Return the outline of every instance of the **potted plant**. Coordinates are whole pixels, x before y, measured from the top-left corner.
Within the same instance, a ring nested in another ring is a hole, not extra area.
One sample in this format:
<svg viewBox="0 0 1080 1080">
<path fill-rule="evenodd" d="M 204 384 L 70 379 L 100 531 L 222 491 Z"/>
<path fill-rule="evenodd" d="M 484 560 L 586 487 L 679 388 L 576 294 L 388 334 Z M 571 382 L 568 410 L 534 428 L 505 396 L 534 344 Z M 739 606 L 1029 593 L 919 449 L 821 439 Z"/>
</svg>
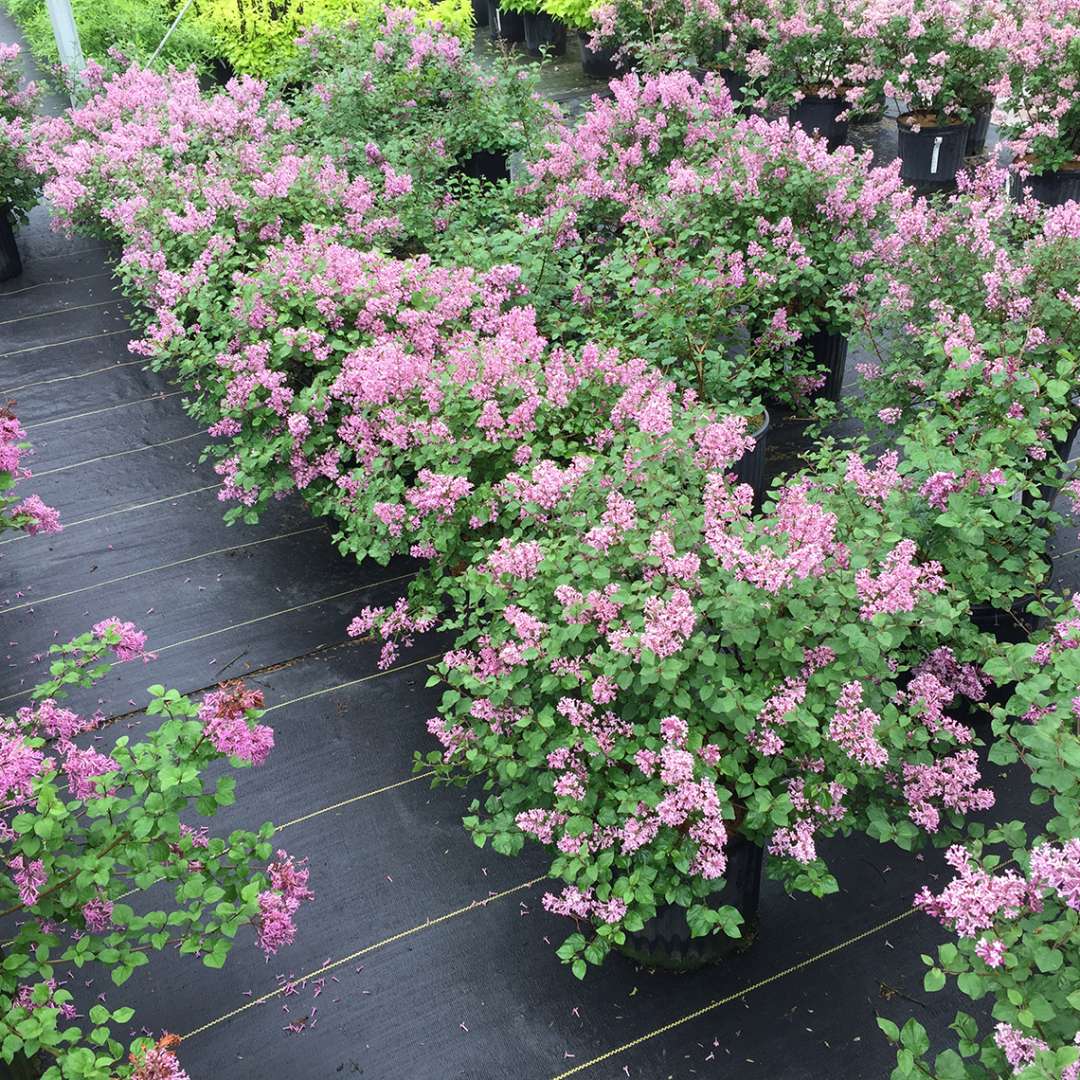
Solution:
<svg viewBox="0 0 1080 1080">
<path fill-rule="evenodd" d="M 0 1048 L 6 1075 L 28 1080 L 45 1074 L 132 1078 L 185 1075 L 173 1051 L 180 1041 L 173 1035 L 154 1040 L 144 1028 L 126 1051 L 121 1039 L 135 1035 L 133 1008 L 97 1000 L 65 972 L 88 964 L 108 971 L 117 987 L 160 952 L 199 957 L 210 968 L 222 968 L 240 932 L 247 932 L 268 957 L 295 939 L 297 909 L 312 897 L 306 866 L 272 845 L 273 824 L 213 837 L 200 822 L 234 801 L 235 778 L 222 768 L 261 765 L 273 746 L 273 730 L 258 722 L 263 694 L 236 682 L 208 692 L 199 703 L 163 686 L 151 687 L 147 716 L 160 719 L 157 728 L 134 740 L 107 730 L 90 741 L 79 738 L 100 726 L 102 715 L 82 717 L 64 705 L 69 690 L 95 686 L 109 673 L 111 656 L 121 661 L 144 659 L 145 636 L 131 623 L 111 618 L 67 644 L 50 648 L 50 678 L 35 688 L 27 705 L 2 724 L 0 755 L 9 764 L 0 783 L 7 818 L 1 841 L 0 908 L 7 919 L 0 982 L 0 1018 L 7 1033 Z"/>
<path fill-rule="evenodd" d="M 27 164 L 25 156 L 29 145 L 29 126 L 39 95 L 37 87 L 32 83 L 22 87 L 22 66 L 19 60 L 20 50 L 19 45 L 0 43 L 0 281 L 10 280 L 22 273 L 22 264 L 15 238 L 15 227 L 26 218 L 27 213 L 36 204 L 40 185 L 33 169 Z"/>
<path fill-rule="evenodd" d="M 838 887 L 816 846 L 816 838 L 859 831 L 915 849 L 928 832 L 944 837 L 968 810 L 989 805 L 964 725 L 939 711 L 962 696 L 939 649 L 964 639 L 962 601 L 951 593 L 936 564 L 920 562 L 889 511 L 857 492 L 832 494 L 807 477 L 775 490 L 763 517 L 749 518 L 750 491 L 732 483 L 728 470 L 747 447 L 745 418 L 675 411 L 662 434 L 632 433 L 555 484 L 547 462 L 532 462 L 505 485 L 499 518 L 510 530 L 460 575 L 443 580 L 448 623 L 462 631 L 438 672 L 448 689 L 430 729 L 442 748 L 417 761 L 446 779 L 483 778 L 487 788 L 464 821 L 477 843 L 514 855 L 530 837 L 552 852 L 551 877 L 564 886 L 545 895 L 545 908 L 572 918 L 577 926 L 557 952 L 579 977 L 616 947 L 686 965 L 717 959 L 754 926 L 754 846 L 768 850 L 768 872 L 793 889 L 824 895 Z M 683 917 L 679 936 L 670 934 L 671 907 Z M 953 777 L 943 801 L 938 778 Z M 663 930 L 646 930 L 659 916 Z"/>
<path fill-rule="evenodd" d="M 1035 199 L 1050 206 L 1080 199 L 1080 101 L 1075 90 L 1080 81 L 1080 13 L 1073 7 L 1043 1 L 1017 7 L 1015 32 L 1019 37 L 1010 53 L 1010 65 L 1001 86 L 1007 140 L 1016 155 L 1014 189 L 1029 189 Z"/>
<path fill-rule="evenodd" d="M 1080 951 L 1077 945 L 1077 868 L 1080 857 L 1080 834 L 1076 687 L 1080 678 L 1080 594 L 1051 602 L 1051 624 L 1030 643 L 1013 645 L 989 666 L 996 678 L 1014 689 L 994 710 L 991 762 L 998 767 L 1017 766 L 1028 773 L 1031 802 L 1053 808 L 1037 825 L 1017 820 L 970 828 L 970 842 L 948 850 L 952 879 L 921 889 L 914 904 L 956 936 L 925 956 L 924 990 L 935 993 L 949 985 L 979 1005 L 974 1016 L 960 1010 L 950 1026 L 958 1044 L 928 1059 L 932 1039 L 913 1017 L 900 1028 L 888 1018 L 877 1022 L 898 1049 L 898 1067 L 911 1066 L 910 1075 L 993 1077 L 1009 1075 L 1074 1079 L 1080 1072 L 1080 1033 L 1076 1005 Z"/>
<path fill-rule="evenodd" d="M 849 116 L 862 102 L 876 100 L 879 84 L 872 76 L 873 5 L 865 3 L 853 5 L 826 0 L 770 0 L 769 33 L 760 47 L 747 53 L 747 70 L 766 99 L 773 104 L 787 105 L 790 122 L 800 125 L 809 134 L 820 134 L 831 151 L 845 141 Z"/>
<path fill-rule="evenodd" d="M 593 11 L 595 0 L 541 0 L 540 8 L 545 13 L 576 33 L 579 43 L 582 68 L 587 76 L 606 81 L 619 75 L 625 68 L 615 60 L 615 55 L 619 47 L 616 43 L 608 47 L 601 46 L 593 36 L 594 32 Z"/>
<path fill-rule="evenodd" d="M 686 72 L 641 78 L 633 74 L 614 84 L 615 103 L 599 103 L 578 127 L 560 132 L 550 153 L 527 164 L 528 223 L 556 250 L 580 244 L 583 256 L 565 303 L 554 305 L 566 327 L 569 308 L 578 324 L 596 309 L 610 314 L 593 334 L 647 358 L 707 401 L 749 401 L 755 396 L 792 403 L 823 388 L 829 397 L 839 397 L 853 306 L 875 249 L 891 229 L 889 209 L 902 187 L 894 168 L 874 169 L 852 152 L 832 155 L 798 129 L 757 118 L 739 118 L 715 75 L 699 86 Z M 841 190 L 846 193 L 838 215 L 832 209 Z"/>
<path fill-rule="evenodd" d="M 930 0 L 905 0 L 889 9 L 890 18 L 881 25 L 877 40 L 877 64 L 885 75 L 884 93 L 907 104 L 898 121 L 899 154 L 905 179 L 933 190 L 952 185 L 965 154 L 973 109 L 984 102 L 1001 69 L 1002 52 L 994 43 L 988 8 L 975 0 L 952 5 L 939 5 Z"/>
<path fill-rule="evenodd" d="M 304 121 L 303 138 L 315 152 L 331 143 L 336 157 L 356 173 L 371 165 L 370 142 L 378 148 L 379 157 L 398 172 L 408 174 L 416 190 L 425 189 L 431 202 L 442 195 L 448 177 L 459 170 L 482 179 L 508 179 L 508 155 L 526 146 L 540 120 L 541 108 L 535 97 L 537 74 L 521 70 L 503 56 L 483 70 L 458 39 L 423 26 L 409 10 L 389 11 L 378 29 L 365 35 L 344 29 L 328 47 L 321 34 L 317 50 L 328 58 L 324 64 L 305 62 L 311 87 L 292 101 L 292 112 Z"/>
<path fill-rule="evenodd" d="M 503 10 L 515 13 L 522 17 L 524 42 L 528 55 L 538 59 L 544 56 L 561 56 L 565 54 L 567 31 L 566 25 L 558 18 L 543 9 L 540 0 L 502 0 L 501 6 Z"/>
</svg>

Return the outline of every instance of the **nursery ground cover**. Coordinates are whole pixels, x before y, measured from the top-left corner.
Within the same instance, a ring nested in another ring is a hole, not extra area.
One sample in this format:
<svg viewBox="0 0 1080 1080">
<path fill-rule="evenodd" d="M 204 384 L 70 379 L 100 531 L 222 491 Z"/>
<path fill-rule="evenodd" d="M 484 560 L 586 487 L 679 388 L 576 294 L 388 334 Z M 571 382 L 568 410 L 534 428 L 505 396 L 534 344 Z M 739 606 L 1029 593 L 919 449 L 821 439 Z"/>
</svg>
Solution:
<svg viewBox="0 0 1080 1080">
<path fill-rule="evenodd" d="M 75 240 L 68 255 L 44 233 L 40 218 L 28 238 L 28 274 L 5 297 L 0 322 L 0 371 L 34 440 L 37 490 L 65 516 L 65 533 L 29 544 L 1 543 L 7 672 L 0 695 L 14 699 L 25 687 L 27 663 L 56 639 L 112 614 L 137 619 L 161 654 L 151 668 L 122 664 L 109 679 L 134 704 L 101 738 L 138 727 L 143 684 L 157 680 L 192 692 L 238 673 L 264 689 L 278 745 L 268 764 L 239 778 L 244 797 L 223 819 L 276 820 L 291 845 L 308 853 L 317 894 L 295 948 L 270 964 L 239 954 L 221 974 L 169 960 L 130 982 L 147 1027 L 187 1034 L 182 1057 L 192 1076 L 554 1077 L 571 1073 L 600 1076 L 876 1077 L 886 1074 L 892 1054 L 877 1032 L 873 1014 L 898 995 L 915 1000 L 929 1029 L 943 1028 L 956 1003 L 922 994 L 919 952 L 947 936 L 922 916 L 898 920 L 934 865 L 873 844 L 846 842 L 835 860 L 843 891 L 829 900 L 793 900 L 771 885 L 762 899 L 763 937 L 751 952 L 720 969 L 679 976 L 646 973 L 618 956 L 582 984 L 571 981 L 549 946 L 564 930 L 538 903 L 543 862 L 537 851 L 512 861 L 474 847 L 459 826 L 464 797 L 411 778 L 411 753 L 436 696 L 424 688 L 424 660 L 444 643 L 421 639 L 386 672 L 377 671 L 375 647 L 347 642 L 344 624 L 357 607 L 389 601 L 410 564 L 358 566 L 335 555 L 324 527 L 286 501 L 254 527 L 224 529 L 216 512 L 215 474 L 198 459 L 204 444 L 166 380 L 131 364 L 118 308 L 103 290 L 108 271 L 104 253 Z M 667 1032 L 660 1029 L 733 994 L 734 999 Z M 772 977 L 837 945 L 845 947 L 779 979 Z M 1076 581 L 1075 556 L 1063 556 L 1063 586 Z M 253 1000 L 281 988 L 283 979 L 299 987 L 256 1006 Z M 780 445 L 771 464 L 782 466 L 791 448 Z M 594 1064 L 593 1059 L 640 1039 L 644 1040 Z M 1024 810 L 999 804 L 994 816 Z M 282 1030 L 307 1018 L 302 1033 Z"/>
</svg>

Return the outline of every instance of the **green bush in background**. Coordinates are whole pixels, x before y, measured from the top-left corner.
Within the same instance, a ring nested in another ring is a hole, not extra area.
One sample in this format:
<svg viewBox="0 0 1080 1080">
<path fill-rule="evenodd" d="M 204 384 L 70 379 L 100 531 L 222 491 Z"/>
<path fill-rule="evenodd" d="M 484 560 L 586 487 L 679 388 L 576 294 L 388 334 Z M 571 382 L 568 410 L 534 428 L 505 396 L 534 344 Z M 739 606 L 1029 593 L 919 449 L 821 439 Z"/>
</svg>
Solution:
<svg viewBox="0 0 1080 1080">
<path fill-rule="evenodd" d="M 228 61 L 236 71 L 264 76 L 279 72 L 295 55 L 294 40 L 312 25 L 331 27 L 346 21 L 353 21 L 370 30 L 381 21 L 388 5 L 382 0 L 196 0 L 185 19 L 213 40 L 216 55 Z M 425 20 L 441 22 L 446 31 L 467 40 L 471 38 L 473 31 L 472 0 L 396 0 L 396 6 L 409 6 Z"/>
<path fill-rule="evenodd" d="M 146 60 L 158 46 L 176 15 L 177 6 L 169 0 L 71 0 L 84 54 L 101 62 L 105 61 L 111 48 L 116 48 L 131 59 Z M 59 59 L 44 0 L 0 0 L 23 31 L 34 57 L 43 68 L 52 71 L 58 69 Z M 201 70 L 214 53 L 213 41 L 203 28 L 185 16 L 163 49 L 162 60 L 183 68 L 195 63 Z"/>
<path fill-rule="evenodd" d="M 265 76 L 277 73 L 296 56 L 294 40 L 312 25 L 333 26 L 351 20 L 370 30 L 379 24 L 388 5 L 382 0 L 194 0 L 159 56 L 162 63 L 183 68 L 192 65 L 205 71 L 213 59 L 224 59 L 237 72 Z M 107 64 L 109 49 L 116 48 L 128 58 L 144 61 L 155 51 L 182 5 L 183 0 L 71 0 L 85 56 Z M 59 60 L 44 0 L 0 0 L 21 28 L 39 65 L 55 73 Z M 472 0 L 395 0 L 396 6 L 409 6 L 425 20 L 441 22 L 446 31 L 468 41 L 473 36 Z"/>
</svg>

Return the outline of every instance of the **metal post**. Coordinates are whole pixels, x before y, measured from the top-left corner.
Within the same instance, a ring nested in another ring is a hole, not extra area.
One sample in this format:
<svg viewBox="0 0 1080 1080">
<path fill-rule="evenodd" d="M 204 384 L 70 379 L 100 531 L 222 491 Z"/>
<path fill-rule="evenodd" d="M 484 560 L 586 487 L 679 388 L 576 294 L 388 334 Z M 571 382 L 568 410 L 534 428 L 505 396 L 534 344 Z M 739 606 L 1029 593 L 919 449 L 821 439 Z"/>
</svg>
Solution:
<svg viewBox="0 0 1080 1080">
<path fill-rule="evenodd" d="M 45 0 L 62 66 L 67 77 L 72 81 L 83 71 L 85 64 L 78 31 L 71 7 L 71 0 Z M 76 104 L 72 95 L 72 103 Z"/>
</svg>

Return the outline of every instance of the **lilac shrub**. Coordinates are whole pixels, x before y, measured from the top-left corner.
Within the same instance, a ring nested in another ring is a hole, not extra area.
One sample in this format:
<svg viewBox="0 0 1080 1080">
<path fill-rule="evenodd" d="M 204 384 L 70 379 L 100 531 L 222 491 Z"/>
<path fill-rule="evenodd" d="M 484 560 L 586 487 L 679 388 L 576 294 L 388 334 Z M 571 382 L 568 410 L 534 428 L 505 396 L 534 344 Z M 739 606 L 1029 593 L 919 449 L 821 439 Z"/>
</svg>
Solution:
<svg viewBox="0 0 1080 1080">
<path fill-rule="evenodd" d="M 33 83 L 23 85 L 20 47 L 16 43 L 0 43 L 0 211 L 4 211 L 20 221 L 37 202 L 39 183 L 34 171 L 27 163 L 26 156 L 30 143 L 31 124 L 39 98 L 39 88 Z"/>
<path fill-rule="evenodd" d="M 973 827 L 970 845 L 950 847 L 946 858 L 955 874 L 942 888 L 920 890 L 914 905 L 942 923 L 956 938 L 938 947 L 937 957 L 926 956 L 925 989 L 936 992 L 951 983 L 972 1001 L 990 1000 L 988 1022 L 960 1011 L 951 1026 L 958 1038 L 957 1049 L 942 1050 L 931 1067 L 924 1057 L 931 1047 L 924 1029 L 913 1019 L 900 1031 L 892 1021 L 879 1020 L 887 1036 L 900 1045 L 899 1076 L 991 1078 L 1010 1075 L 1051 1080 L 1075 1080 L 1080 1074 L 1080 952 L 1077 937 L 1080 907 L 1080 594 L 1075 594 L 1054 604 L 1048 627 L 1032 641 L 1010 647 L 987 667 L 999 681 L 1014 688 L 1006 703 L 995 707 L 990 761 L 997 766 L 1020 765 L 1030 775 L 1032 803 L 1046 806 L 1045 825 L 1032 837 L 1024 822 L 1012 821 L 987 830 Z"/>
<path fill-rule="evenodd" d="M 30 448 L 25 432 L 10 407 L 0 408 L 0 530 L 14 528 L 23 530 L 31 535 L 60 532 L 61 528 L 59 513 L 47 505 L 35 494 L 21 498 L 11 493 L 17 482 L 32 475 L 22 462 Z"/>
<path fill-rule="evenodd" d="M 108 618 L 71 642 L 51 649 L 50 679 L 33 690 L 31 703 L 0 723 L 0 791 L 4 812 L 0 827 L 0 911 L 9 934 L 0 975 L 0 1059 L 10 1063 L 39 1057 L 48 1064 L 44 1077 L 76 1076 L 94 1080 L 182 1075 L 168 1040 L 135 1039 L 128 1059 L 112 1028 L 129 1023 L 135 1010 L 95 1004 L 85 1017 L 64 973 L 102 964 L 120 986 L 155 953 L 170 947 L 220 969 L 245 926 L 267 956 L 293 941 L 297 908 L 311 897 L 306 866 L 272 847 L 273 826 L 268 823 L 257 832 L 236 829 L 226 838 L 212 837 L 191 815 L 207 818 L 233 802 L 235 781 L 226 773 L 211 784 L 200 774 L 226 758 L 233 767 L 262 764 L 273 745 L 273 730 L 258 722 L 263 695 L 238 683 L 226 684 L 195 702 L 173 690 L 153 685 L 146 715 L 163 719 L 158 728 L 135 743 L 125 735 L 109 741 L 107 754 L 82 737 L 107 723 L 101 713 L 82 717 L 62 704 L 69 689 L 94 686 L 110 671 L 110 657 L 123 661 L 146 659 L 145 636 L 132 624 Z M 173 889 L 173 902 L 142 911 L 124 902 L 131 893 L 162 883 Z"/>
<path fill-rule="evenodd" d="M 684 906 L 692 933 L 739 933 L 737 912 L 709 904 L 722 883 L 729 840 L 738 835 L 768 848 L 771 870 L 791 888 L 823 895 L 838 887 L 816 844 L 820 838 L 859 831 L 910 850 L 954 836 L 966 812 L 991 806 L 994 794 L 982 785 L 972 731 L 953 711 L 966 697 L 981 698 L 988 683 L 970 657 L 982 655 L 962 605 L 935 562 L 922 559 L 890 502 L 800 477 L 781 486 L 761 517 L 751 517 L 752 492 L 733 481 L 729 468 L 750 445 L 745 418 L 674 409 L 663 431 L 633 433 L 605 455 L 583 454 L 569 464 L 534 460 L 502 485 L 507 530 L 461 574 L 443 581 L 450 623 L 462 632 L 438 669 L 448 688 L 430 728 L 443 747 L 417 764 L 450 779 L 484 776 L 488 792 L 465 820 L 476 841 L 512 855 L 531 837 L 552 850 L 551 876 L 564 886 L 544 899 L 548 909 L 573 916 L 580 925 L 558 952 L 579 976 L 669 903 Z"/>
<path fill-rule="evenodd" d="M 522 219 L 538 243 L 553 250 L 581 246 L 587 261 L 567 301 L 582 310 L 574 325 L 596 321 L 593 313 L 604 309 L 609 341 L 649 360 L 712 401 L 726 388 L 729 400 L 747 400 L 759 393 L 794 401 L 822 383 L 807 342 L 817 330 L 846 333 L 872 257 L 890 229 L 890 212 L 910 202 L 895 167 L 871 168 L 869 157 L 846 147 L 835 153 L 785 122 L 735 116 L 724 84 L 710 75 L 702 87 L 685 72 L 642 79 L 633 74 L 611 85 L 616 99 L 597 104 L 576 129 L 554 128 L 545 156 L 527 164 L 530 180 L 522 189 L 536 204 Z"/>
</svg>

